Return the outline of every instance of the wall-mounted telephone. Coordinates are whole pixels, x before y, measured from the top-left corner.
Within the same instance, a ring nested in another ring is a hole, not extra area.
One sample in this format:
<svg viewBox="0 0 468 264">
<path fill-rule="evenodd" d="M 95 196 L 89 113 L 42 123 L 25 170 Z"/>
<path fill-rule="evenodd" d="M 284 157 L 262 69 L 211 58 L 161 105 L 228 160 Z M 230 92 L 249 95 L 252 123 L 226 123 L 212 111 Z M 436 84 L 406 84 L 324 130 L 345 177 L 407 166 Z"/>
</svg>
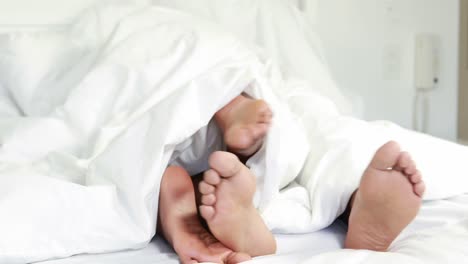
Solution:
<svg viewBox="0 0 468 264">
<path fill-rule="evenodd" d="M 426 34 L 418 34 L 415 39 L 415 64 L 414 73 L 415 89 L 433 89 L 436 85 L 438 81 L 437 66 L 438 59 L 437 56 L 437 37 L 432 35 Z"/>
<path fill-rule="evenodd" d="M 436 36 L 428 34 L 418 34 L 415 38 L 415 50 L 414 73 L 414 83 L 416 90 L 414 101 L 413 124 L 414 129 L 421 132 L 427 132 L 429 109 L 429 102 L 428 93 L 435 88 L 439 81 L 438 74 L 438 64 L 439 60 L 438 55 L 438 39 Z"/>
</svg>

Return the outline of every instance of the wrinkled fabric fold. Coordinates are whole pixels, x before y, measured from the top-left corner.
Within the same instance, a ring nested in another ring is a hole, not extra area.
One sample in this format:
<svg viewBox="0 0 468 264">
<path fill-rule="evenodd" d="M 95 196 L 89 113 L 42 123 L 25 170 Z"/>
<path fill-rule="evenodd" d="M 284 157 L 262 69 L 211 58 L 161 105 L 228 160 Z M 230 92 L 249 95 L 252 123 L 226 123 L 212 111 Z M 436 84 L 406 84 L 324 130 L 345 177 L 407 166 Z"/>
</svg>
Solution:
<svg viewBox="0 0 468 264">
<path fill-rule="evenodd" d="M 194 136 L 206 127 L 216 111 L 242 92 L 268 101 L 275 115 L 272 132 L 251 168 L 259 176 L 256 203 L 261 209 L 278 194 L 279 189 L 298 174 L 308 150 L 304 134 L 288 109 L 274 94 L 276 84 L 270 77 L 271 69 L 248 48 L 234 37 L 203 21 L 178 12 L 147 6 L 116 5 L 96 9 L 84 14 L 68 30 L 42 34 L 32 33 L 6 35 L 2 38 L 0 64 L 2 88 L 6 90 L 22 112 L 1 120 L 0 179 L 0 263 L 18 263 L 31 262 L 83 253 L 99 253 L 144 247 L 155 234 L 158 205 L 159 183 L 174 151 L 185 141 Z M 294 150 L 298 153 L 293 161 L 288 157 Z M 276 170 L 271 170 L 267 164 L 274 161 Z"/>
</svg>

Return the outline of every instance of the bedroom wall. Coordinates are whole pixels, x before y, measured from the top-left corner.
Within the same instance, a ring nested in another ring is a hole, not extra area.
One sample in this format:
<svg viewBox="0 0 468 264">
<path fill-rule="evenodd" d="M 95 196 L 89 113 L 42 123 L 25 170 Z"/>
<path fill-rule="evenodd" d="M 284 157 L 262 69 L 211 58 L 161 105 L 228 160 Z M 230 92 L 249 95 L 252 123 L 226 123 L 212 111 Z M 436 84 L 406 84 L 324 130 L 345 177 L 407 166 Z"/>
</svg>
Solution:
<svg viewBox="0 0 468 264">
<path fill-rule="evenodd" d="M 460 21 L 461 28 L 460 29 L 460 41 L 459 43 L 460 47 L 459 77 L 459 99 L 458 122 L 459 126 L 458 130 L 458 134 L 459 140 L 463 142 L 464 144 L 468 144 L 468 0 L 461 0 Z"/>
<path fill-rule="evenodd" d="M 428 133 L 447 139 L 456 140 L 457 130 L 458 43 L 459 0 L 303 0 L 309 1 L 316 10 L 310 10 L 306 13 L 317 16 L 314 20 L 318 31 L 323 39 L 323 44 L 330 68 L 339 85 L 361 95 L 365 104 L 365 118 L 369 120 L 384 119 L 390 120 L 408 128 L 412 128 L 413 98 L 415 92 L 413 83 L 414 37 L 416 33 L 428 33 L 437 35 L 440 39 L 439 86 L 430 93 L 430 104 L 428 126 Z"/>
<path fill-rule="evenodd" d="M 321 35 L 331 70 L 341 87 L 362 95 L 366 107 L 365 118 L 369 120 L 380 119 L 388 119 L 408 128 L 412 128 L 413 96 L 413 58 L 414 34 L 421 32 L 437 34 L 441 41 L 441 47 L 439 87 L 431 93 L 428 129 L 428 133 L 455 141 L 457 129 L 457 63 L 458 29 L 458 0 L 295 0 L 305 9 Z M 20 0 L 12 1 L 0 0 L 0 32 L 7 30 L 13 25 L 35 26 L 39 24 L 46 25 L 62 24 L 91 4 L 103 0 L 76 0 L 72 1 L 52 0 L 33 1 L 29 0 Z M 121 0 L 144 2 L 145 0 Z"/>
<path fill-rule="evenodd" d="M 27 0 L 17 0 L 13 1 L 5 0 L 0 0 L 0 31 L 6 31 L 13 26 L 17 27 L 19 25 L 25 28 L 41 28 L 42 26 L 59 25 L 67 23 L 80 12 L 96 3 L 102 3 L 106 1 L 123 2 L 147 3 L 151 0 L 65 0 L 43 0 L 39 1 Z"/>
</svg>

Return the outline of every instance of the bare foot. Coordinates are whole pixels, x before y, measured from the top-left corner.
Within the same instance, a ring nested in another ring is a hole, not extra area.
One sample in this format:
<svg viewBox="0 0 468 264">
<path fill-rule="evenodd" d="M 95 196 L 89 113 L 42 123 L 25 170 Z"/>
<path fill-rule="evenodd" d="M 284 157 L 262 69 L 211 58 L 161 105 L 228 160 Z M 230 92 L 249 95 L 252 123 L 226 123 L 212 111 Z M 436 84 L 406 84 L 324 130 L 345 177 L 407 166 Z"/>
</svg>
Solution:
<svg viewBox="0 0 468 264">
<path fill-rule="evenodd" d="M 271 123 L 272 113 L 266 102 L 262 100 L 256 100 L 240 95 L 216 113 L 215 118 L 224 135 L 224 140 L 230 151 L 236 154 L 244 157 L 248 157 L 254 154 L 260 147 Z"/>
<path fill-rule="evenodd" d="M 244 252 L 252 256 L 266 255 L 275 253 L 276 249 L 276 243 L 273 236 L 264 223 L 252 202 L 256 186 L 255 178 L 248 168 L 243 165 L 235 155 L 227 152 L 216 152 L 211 155 L 209 162 L 212 169 L 205 172 L 203 181 L 199 183 L 199 190 L 202 195 L 201 199 L 200 214 L 206 220 L 209 227 L 214 236 L 225 245 L 235 251 Z"/>
<path fill-rule="evenodd" d="M 183 264 L 203 262 L 226 263 L 237 263 L 249 260 L 252 258 L 245 254 L 234 252 L 221 243 L 202 226 L 197 214 L 194 189 L 190 177 L 185 170 L 179 167 L 169 167 L 164 174 L 161 186 L 158 218 L 159 216 L 158 232 L 162 233 L 166 239 L 173 247 Z"/>
<path fill-rule="evenodd" d="M 349 219 L 349 228 L 345 243 L 345 248 L 356 249 L 365 249 L 379 251 L 386 251 L 390 245 L 401 232 L 415 217 L 421 206 L 422 196 L 425 190 L 425 186 L 420 174 L 417 170 L 415 165 L 408 153 L 401 152 L 399 145 L 394 142 L 389 142 L 379 149 L 362 177 L 360 185 L 351 202 L 351 211 Z"/>
</svg>

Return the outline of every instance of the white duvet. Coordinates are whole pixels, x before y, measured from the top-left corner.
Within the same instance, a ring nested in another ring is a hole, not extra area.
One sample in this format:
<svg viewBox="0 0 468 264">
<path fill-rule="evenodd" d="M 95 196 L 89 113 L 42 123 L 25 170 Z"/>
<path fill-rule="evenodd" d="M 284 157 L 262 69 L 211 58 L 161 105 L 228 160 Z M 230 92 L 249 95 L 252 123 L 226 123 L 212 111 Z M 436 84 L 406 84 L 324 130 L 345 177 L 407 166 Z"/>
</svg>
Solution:
<svg viewBox="0 0 468 264">
<path fill-rule="evenodd" d="M 283 105 L 277 100 L 272 88 L 279 84 L 267 74 L 272 70 L 239 41 L 207 23 L 176 12 L 145 6 L 114 6 L 90 12 L 65 31 L 36 36 L 28 35 L 5 35 L 2 40 L 1 66 L 4 101 L 17 108 L 17 115 L 7 114 L 1 119 L 0 220 L 0 263 L 28 262 L 83 253 L 96 253 L 144 247 L 155 233 L 160 178 L 175 149 L 198 131 L 206 126 L 216 111 L 243 91 L 268 100 L 284 127 L 273 125 L 272 134 L 280 140 L 268 140 L 252 166 L 252 170 L 263 170 L 265 163 L 276 163 L 265 171 L 272 175 L 272 182 L 259 178 L 259 191 L 257 203 L 262 208 L 278 190 L 292 180 L 301 169 L 307 150 L 306 138 Z M 295 150 L 299 158 L 292 162 L 286 157 Z M 281 154 L 278 162 L 271 160 Z"/>
<path fill-rule="evenodd" d="M 307 83 L 285 81 L 270 61 L 259 57 L 249 46 L 208 23 L 174 11 L 146 6 L 112 6 L 88 12 L 65 31 L 36 34 L 15 34 L 2 36 L 0 42 L 1 106 L 0 133 L 0 263 L 23 263 L 84 253 L 97 253 L 144 247 L 155 233 L 160 178 L 174 151 L 183 143 L 204 130 L 215 112 L 235 96 L 243 91 L 255 97 L 267 100 L 275 114 L 273 125 L 263 148 L 248 162 L 258 179 L 258 190 L 255 202 L 271 230 L 287 233 L 308 232 L 326 227 L 342 212 L 375 150 L 388 139 L 396 139 L 412 153 L 425 177 L 428 186 L 427 199 L 441 199 L 468 192 L 466 161 L 468 152 L 464 147 L 404 130 L 385 122 L 371 124 L 340 115 L 331 101 L 313 92 Z"/>
</svg>

